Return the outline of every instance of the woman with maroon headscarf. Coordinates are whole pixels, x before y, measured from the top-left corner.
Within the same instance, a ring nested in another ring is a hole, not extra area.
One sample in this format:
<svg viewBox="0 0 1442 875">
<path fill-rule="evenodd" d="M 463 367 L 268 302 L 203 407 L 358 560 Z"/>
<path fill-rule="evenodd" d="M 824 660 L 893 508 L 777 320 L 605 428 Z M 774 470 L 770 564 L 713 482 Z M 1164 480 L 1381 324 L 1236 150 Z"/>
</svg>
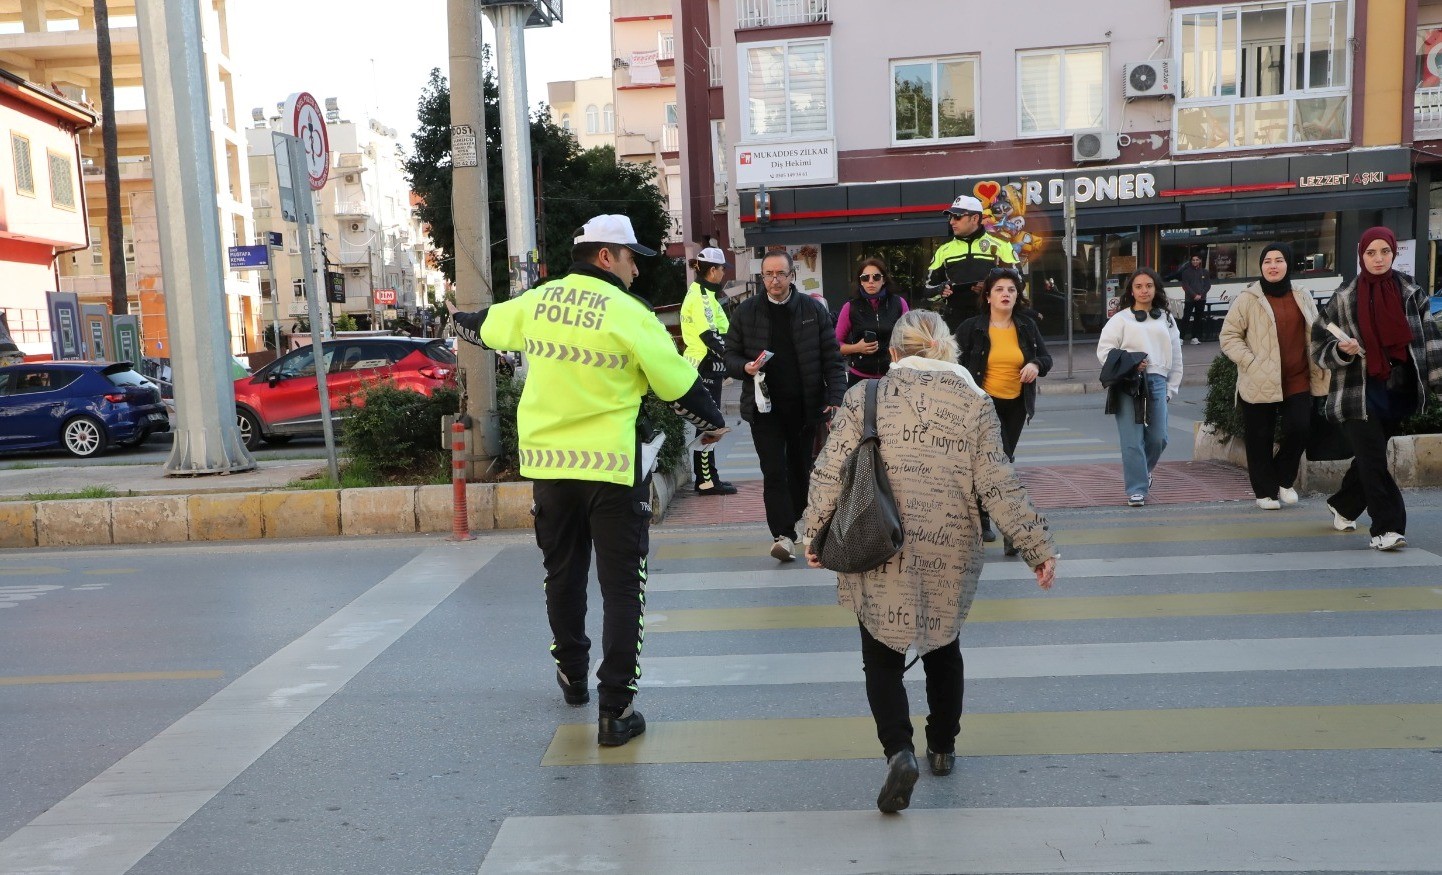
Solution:
<svg viewBox="0 0 1442 875">
<path fill-rule="evenodd" d="M 1326 502 L 1338 531 L 1356 530 L 1356 520 L 1365 509 L 1371 520 L 1371 548 L 1387 551 L 1405 547 L 1406 512 L 1401 492 L 1387 468 L 1387 443 L 1402 421 L 1425 407 L 1428 386 L 1435 392 L 1442 388 L 1442 336 L 1430 316 L 1428 295 L 1407 276 L 1392 269 L 1398 246 L 1394 233 L 1384 227 L 1372 227 L 1362 234 L 1358 248 L 1361 269 L 1357 278 L 1335 293 L 1312 328 L 1312 351 L 1315 362 L 1333 373 L 1325 407 L 1328 418 L 1341 424 L 1355 455 L 1339 489 Z"/>
</svg>

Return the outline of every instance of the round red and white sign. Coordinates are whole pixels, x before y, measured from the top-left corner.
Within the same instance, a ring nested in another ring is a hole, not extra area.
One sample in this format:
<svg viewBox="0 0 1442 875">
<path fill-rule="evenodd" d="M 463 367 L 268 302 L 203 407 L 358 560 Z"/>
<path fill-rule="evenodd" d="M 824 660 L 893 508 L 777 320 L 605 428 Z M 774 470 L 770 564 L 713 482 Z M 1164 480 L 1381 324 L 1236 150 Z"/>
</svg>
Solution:
<svg viewBox="0 0 1442 875">
<path fill-rule="evenodd" d="M 306 159 L 306 169 L 312 191 L 322 189 L 328 179 L 330 158 L 327 128 L 323 112 L 314 97 L 308 93 L 303 92 L 290 95 L 282 112 L 289 133 L 299 139 Z"/>
</svg>

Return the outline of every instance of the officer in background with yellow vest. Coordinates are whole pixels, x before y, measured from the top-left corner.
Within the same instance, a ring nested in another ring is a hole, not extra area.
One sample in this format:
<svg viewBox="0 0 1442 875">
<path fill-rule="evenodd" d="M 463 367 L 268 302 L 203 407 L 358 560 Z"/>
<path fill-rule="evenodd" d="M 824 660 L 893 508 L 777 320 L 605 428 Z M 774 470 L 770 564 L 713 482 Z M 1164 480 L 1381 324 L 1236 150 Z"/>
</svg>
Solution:
<svg viewBox="0 0 1442 875">
<path fill-rule="evenodd" d="M 575 237 L 571 270 L 517 297 L 472 314 L 451 309 L 458 337 L 492 350 L 524 350 L 531 365 L 518 408 L 520 474 L 533 480 L 535 531 L 546 571 L 545 594 L 558 682 L 568 705 L 587 704 L 590 643 L 585 627 L 588 571 L 593 544 L 604 610 L 601 664 L 597 673 L 599 697 L 598 744 L 621 746 L 645 731 L 645 720 L 632 704 L 639 679 L 650 519 L 650 472 L 643 463 L 642 446 L 655 432 L 641 415 L 642 398 L 649 389 L 702 431 L 702 443 L 718 441 L 725 420 L 693 367 L 676 351 L 674 343 L 647 303 L 628 291 L 638 272 L 633 252 L 652 257 L 656 252 L 639 244 L 628 217 L 604 214 L 588 221 Z"/>
<path fill-rule="evenodd" d="M 981 222 L 984 207 L 978 198 L 961 194 L 945 212 L 953 238 L 937 248 L 929 268 L 927 289 L 939 293 L 941 300 L 938 310 L 954 334 L 962 321 L 980 314 L 980 286 L 992 268 L 999 265 L 1017 265 L 1018 261 L 1011 243 L 986 232 Z"/>
<path fill-rule="evenodd" d="M 722 389 L 726 376 L 724 336 L 729 328 L 729 320 L 720 303 L 724 295 L 721 286 L 727 266 L 723 252 L 719 248 L 709 247 L 701 250 L 690 266 L 695 272 L 696 280 L 690 287 L 680 310 L 680 324 L 685 359 L 696 367 L 713 400 L 720 407 Z M 694 489 L 698 495 L 731 495 L 737 492 L 736 486 L 720 479 L 713 449 L 693 450 Z"/>
</svg>

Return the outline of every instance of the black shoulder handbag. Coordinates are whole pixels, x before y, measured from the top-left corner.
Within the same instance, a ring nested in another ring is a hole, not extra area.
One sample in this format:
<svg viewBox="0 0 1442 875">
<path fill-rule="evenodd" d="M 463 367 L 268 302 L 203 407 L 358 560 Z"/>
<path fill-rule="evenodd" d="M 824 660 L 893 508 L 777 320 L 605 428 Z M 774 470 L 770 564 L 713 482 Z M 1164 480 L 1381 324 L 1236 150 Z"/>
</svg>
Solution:
<svg viewBox="0 0 1442 875">
<path fill-rule="evenodd" d="M 835 512 L 815 537 L 815 552 L 826 569 L 843 573 L 859 573 L 877 568 L 899 552 L 905 541 L 900 516 L 879 451 L 879 440 L 876 428 L 876 399 L 879 380 L 866 380 L 864 425 L 860 442 L 845 463 L 841 473 L 841 489 Z"/>
</svg>

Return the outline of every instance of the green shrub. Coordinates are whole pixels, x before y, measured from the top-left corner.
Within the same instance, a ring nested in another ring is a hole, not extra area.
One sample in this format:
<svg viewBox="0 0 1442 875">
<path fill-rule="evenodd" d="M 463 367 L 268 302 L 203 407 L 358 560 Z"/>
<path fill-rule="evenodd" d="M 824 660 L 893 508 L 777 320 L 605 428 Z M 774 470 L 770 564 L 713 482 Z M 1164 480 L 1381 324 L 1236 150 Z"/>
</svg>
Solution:
<svg viewBox="0 0 1442 875">
<path fill-rule="evenodd" d="M 353 331 L 357 330 L 357 322 L 353 315 L 347 313 L 343 313 L 334 319 L 334 329 L 337 331 Z"/>
<path fill-rule="evenodd" d="M 687 427 L 685 422 L 668 404 L 649 392 L 643 400 L 643 411 L 654 425 L 667 435 L 658 462 L 658 470 L 672 471 L 684 457 Z M 524 384 L 524 380 L 501 376 L 497 382 L 497 411 L 502 457 L 513 466 L 519 457 L 519 436 L 517 420 L 517 409 Z"/>
<path fill-rule="evenodd" d="M 353 467 L 384 478 L 406 475 L 429 474 L 445 464 L 448 454 L 441 432 L 442 417 L 456 413 L 459 397 L 454 389 L 438 389 L 431 396 L 385 384 L 367 386 L 355 397 L 347 398 L 346 403 L 350 410 L 343 427 L 343 439 Z"/>
<path fill-rule="evenodd" d="M 1401 433 L 1409 435 L 1442 433 L 1442 400 L 1429 390 L 1428 392 L 1424 411 L 1406 419 L 1401 424 Z"/>
<path fill-rule="evenodd" d="M 1220 439 L 1239 438 L 1245 433 L 1240 411 L 1235 404 L 1235 396 L 1238 374 L 1237 365 L 1224 355 L 1217 355 L 1209 367 L 1207 374 L 1207 390 L 1204 415 L 1204 423 L 1212 427 Z"/>
</svg>

